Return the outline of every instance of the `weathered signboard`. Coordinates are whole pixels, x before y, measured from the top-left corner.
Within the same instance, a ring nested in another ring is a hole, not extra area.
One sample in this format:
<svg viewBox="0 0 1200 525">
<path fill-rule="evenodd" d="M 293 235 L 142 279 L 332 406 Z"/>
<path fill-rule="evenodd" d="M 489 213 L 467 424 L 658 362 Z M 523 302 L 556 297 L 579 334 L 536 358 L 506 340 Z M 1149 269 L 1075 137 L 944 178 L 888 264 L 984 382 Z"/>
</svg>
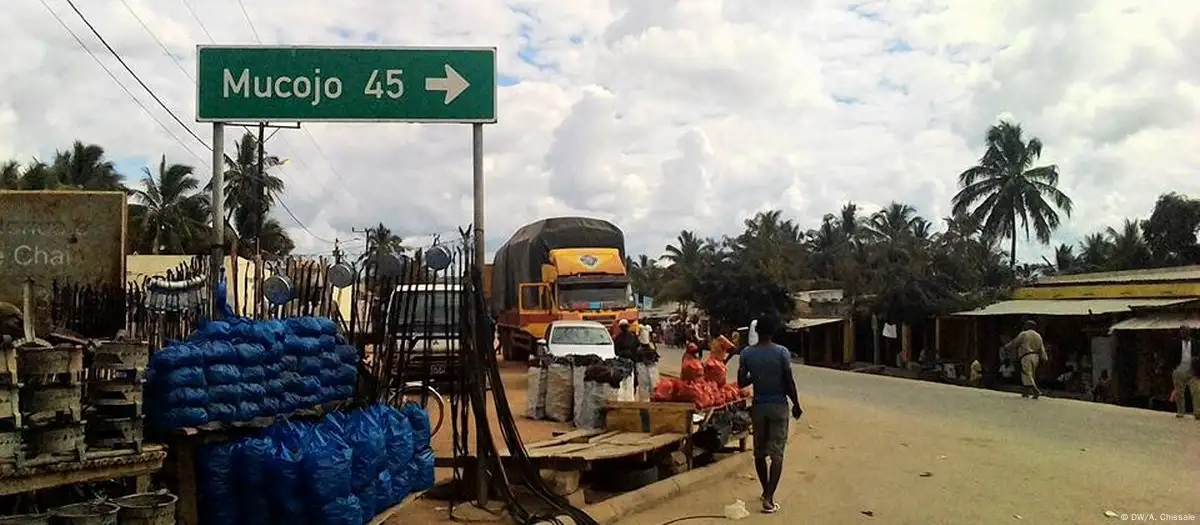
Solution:
<svg viewBox="0 0 1200 525">
<path fill-rule="evenodd" d="M 0 301 L 22 305 L 22 283 L 33 278 L 38 307 L 38 326 L 45 322 L 51 288 L 54 282 L 103 286 L 122 286 L 125 280 L 126 195 L 120 192 L 71 192 L 0 191 Z"/>
</svg>

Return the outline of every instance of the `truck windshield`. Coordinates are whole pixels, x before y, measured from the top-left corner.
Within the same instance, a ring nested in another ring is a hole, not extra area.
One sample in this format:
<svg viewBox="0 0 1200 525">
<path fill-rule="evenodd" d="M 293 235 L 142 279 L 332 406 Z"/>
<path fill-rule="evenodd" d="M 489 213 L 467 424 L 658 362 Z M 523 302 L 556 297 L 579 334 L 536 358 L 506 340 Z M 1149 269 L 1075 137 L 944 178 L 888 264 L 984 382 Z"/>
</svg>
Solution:
<svg viewBox="0 0 1200 525">
<path fill-rule="evenodd" d="M 612 342 L 606 329 L 602 327 L 584 326 L 555 326 L 551 333 L 550 343 L 558 345 L 606 345 Z"/>
<path fill-rule="evenodd" d="M 454 319 L 460 314 L 459 293 L 452 291 L 447 292 L 399 292 L 393 298 L 392 313 L 393 321 L 399 325 L 407 323 L 426 326 L 449 326 L 455 323 Z"/>
<path fill-rule="evenodd" d="M 616 283 L 609 285 L 559 286 L 558 299 L 561 308 L 568 310 L 599 310 L 622 309 L 631 306 L 626 287 L 623 283 Z"/>
</svg>

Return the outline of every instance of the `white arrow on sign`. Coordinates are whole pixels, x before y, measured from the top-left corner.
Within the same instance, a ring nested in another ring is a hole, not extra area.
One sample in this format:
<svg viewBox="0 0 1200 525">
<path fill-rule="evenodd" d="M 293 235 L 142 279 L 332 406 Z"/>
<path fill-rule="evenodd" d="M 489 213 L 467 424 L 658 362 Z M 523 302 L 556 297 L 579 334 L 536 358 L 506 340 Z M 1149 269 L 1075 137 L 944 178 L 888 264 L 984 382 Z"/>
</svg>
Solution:
<svg viewBox="0 0 1200 525">
<path fill-rule="evenodd" d="M 468 81 L 449 65 L 445 65 L 445 72 L 446 76 L 442 78 L 427 78 L 425 88 L 428 91 L 441 91 L 445 93 L 444 104 L 449 104 L 454 100 L 470 86 Z"/>
</svg>

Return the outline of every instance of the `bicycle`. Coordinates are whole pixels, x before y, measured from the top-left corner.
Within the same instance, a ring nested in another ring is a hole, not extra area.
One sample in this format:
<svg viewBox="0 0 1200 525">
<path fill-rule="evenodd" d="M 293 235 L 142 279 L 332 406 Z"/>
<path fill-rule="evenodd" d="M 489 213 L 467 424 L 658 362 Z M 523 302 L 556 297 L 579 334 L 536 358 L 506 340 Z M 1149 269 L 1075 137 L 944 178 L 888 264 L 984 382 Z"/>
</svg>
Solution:
<svg viewBox="0 0 1200 525">
<path fill-rule="evenodd" d="M 393 394 L 391 404 L 399 409 L 408 403 L 414 403 L 424 409 L 429 416 L 431 437 L 437 434 L 443 425 L 445 417 L 445 399 L 432 385 L 424 385 L 421 381 L 406 382 L 403 388 Z"/>
</svg>

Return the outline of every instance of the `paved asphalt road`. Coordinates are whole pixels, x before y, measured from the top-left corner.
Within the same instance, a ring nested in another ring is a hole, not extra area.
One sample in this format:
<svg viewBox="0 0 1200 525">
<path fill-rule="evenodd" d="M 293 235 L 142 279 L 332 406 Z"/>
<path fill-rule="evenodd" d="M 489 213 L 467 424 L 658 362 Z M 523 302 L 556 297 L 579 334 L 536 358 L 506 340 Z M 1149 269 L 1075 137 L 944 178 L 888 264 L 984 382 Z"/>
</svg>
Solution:
<svg viewBox="0 0 1200 525">
<path fill-rule="evenodd" d="M 626 519 L 621 523 L 653 525 L 692 515 L 721 514 L 725 504 L 741 498 L 753 512 L 747 523 L 884 524 L 1031 523 L 1035 524 L 1112 523 L 1153 515 L 1153 521 L 1200 522 L 1200 421 L 1175 419 L 1172 414 L 1062 399 L 1024 399 L 1015 394 L 796 365 L 795 372 L 806 416 L 795 426 L 778 499 L 784 511 L 770 517 L 757 513 L 759 488 L 751 470 Z M 681 355 L 676 349 L 664 349 L 661 370 L 677 371 Z M 698 519 L 683 523 L 721 523 L 726 521 Z"/>
</svg>

